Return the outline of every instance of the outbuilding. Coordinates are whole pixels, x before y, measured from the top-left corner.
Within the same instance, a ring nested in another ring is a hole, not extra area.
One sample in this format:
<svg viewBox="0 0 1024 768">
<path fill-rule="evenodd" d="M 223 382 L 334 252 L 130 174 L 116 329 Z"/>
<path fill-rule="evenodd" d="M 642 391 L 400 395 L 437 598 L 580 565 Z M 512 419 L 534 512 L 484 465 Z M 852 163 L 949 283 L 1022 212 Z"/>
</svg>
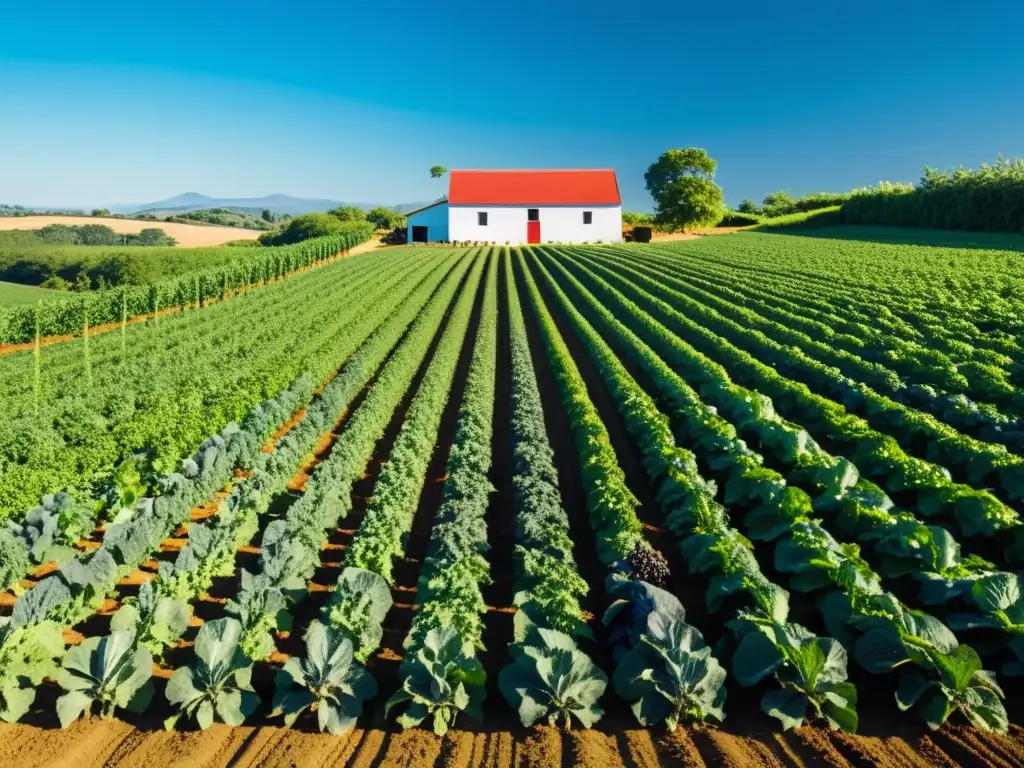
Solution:
<svg viewBox="0 0 1024 768">
<path fill-rule="evenodd" d="M 518 244 L 550 242 L 582 243 L 622 242 L 621 199 L 614 171 L 609 169 L 578 169 L 574 170 L 451 170 L 448 196 L 407 214 L 409 242 L 465 241 Z"/>
</svg>

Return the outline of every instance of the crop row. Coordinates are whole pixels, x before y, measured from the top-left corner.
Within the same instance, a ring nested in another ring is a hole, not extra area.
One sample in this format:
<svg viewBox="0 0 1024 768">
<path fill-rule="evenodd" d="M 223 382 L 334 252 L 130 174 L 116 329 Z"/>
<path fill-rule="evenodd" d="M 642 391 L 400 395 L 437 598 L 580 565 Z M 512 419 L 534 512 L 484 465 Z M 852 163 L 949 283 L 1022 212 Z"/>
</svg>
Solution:
<svg viewBox="0 0 1024 768">
<path fill-rule="evenodd" d="M 37 407 L 30 389 L 3 401 L 5 414 L 0 432 L 0 517 L 18 519 L 44 495 L 66 487 L 96 496 L 117 483 L 116 466 L 127 461 L 143 474 L 167 474 L 204 437 L 243 417 L 258 401 L 274 395 L 306 369 L 319 381 L 337 368 L 332 336 L 358 317 L 364 302 L 383 297 L 379 256 L 367 255 L 291 279 L 277 286 L 248 294 L 244 299 L 163 320 L 158 328 L 134 325 L 128 329 L 127 359 L 116 354 L 94 363 L 88 380 L 80 367 L 51 381 L 46 365 L 41 376 L 45 395 Z M 46 360 L 71 343 L 77 352 L 77 341 L 45 348 Z M 13 358 L 31 359 L 25 352 L 0 359 L 0 370 L 5 370 Z M 107 333 L 98 339 L 106 350 L 120 345 Z M 269 319 L 288 315 L 290 323 L 280 325 Z M 412 266 L 400 263 L 399 272 Z"/>
<path fill-rule="evenodd" d="M 340 234 L 306 241 L 295 245 L 248 250 L 238 262 L 198 271 L 188 275 L 171 277 L 141 285 L 92 292 L 80 301 L 47 301 L 35 306 L 9 308 L 0 313 L 0 345 L 30 342 L 38 336 L 54 336 L 78 333 L 88 324 L 115 323 L 127 318 L 173 308 L 199 305 L 212 298 L 222 298 L 230 292 L 278 278 L 301 269 L 316 265 L 369 239 L 373 233 L 370 224 L 352 228 Z"/>
</svg>

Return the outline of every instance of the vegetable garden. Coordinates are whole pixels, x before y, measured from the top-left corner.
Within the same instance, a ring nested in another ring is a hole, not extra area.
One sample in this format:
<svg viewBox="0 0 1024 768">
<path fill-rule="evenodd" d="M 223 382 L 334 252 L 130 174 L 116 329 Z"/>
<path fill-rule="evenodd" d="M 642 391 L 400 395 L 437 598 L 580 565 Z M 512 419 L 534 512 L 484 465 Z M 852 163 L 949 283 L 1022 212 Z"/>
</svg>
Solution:
<svg viewBox="0 0 1024 768">
<path fill-rule="evenodd" d="M 0 755 L 19 764 L 77 763 L 285 764 L 886 765 L 1024 764 L 1020 691 L 1024 676 L 1024 391 L 1021 254 L 874 244 L 765 234 L 742 234 L 662 245 L 387 249 L 333 262 L 215 304 L 0 358 L 0 589 Z"/>
</svg>

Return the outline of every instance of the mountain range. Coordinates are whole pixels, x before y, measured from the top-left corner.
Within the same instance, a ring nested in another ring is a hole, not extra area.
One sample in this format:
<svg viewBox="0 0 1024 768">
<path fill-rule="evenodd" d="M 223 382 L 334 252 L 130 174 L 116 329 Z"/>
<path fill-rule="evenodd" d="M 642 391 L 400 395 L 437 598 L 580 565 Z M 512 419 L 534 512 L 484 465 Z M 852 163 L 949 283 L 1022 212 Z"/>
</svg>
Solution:
<svg viewBox="0 0 1024 768">
<path fill-rule="evenodd" d="M 227 208 L 253 210 L 257 212 L 268 209 L 274 212 L 295 215 L 326 211 L 344 205 L 354 205 L 365 210 L 380 206 L 392 208 L 400 212 L 414 209 L 425 203 L 416 202 L 397 205 L 389 205 L 377 203 L 346 203 L 334 200 L 298 198 L 282 194 L 273 194 L 256 198 L 214 198 L 198 193 L 190 192 L 152 203 L 112 205 L 108 207 L 112 213 L 133 214 L 153 212 L 170 213 L 178 213 L 211 208 Z"/>
</svg>

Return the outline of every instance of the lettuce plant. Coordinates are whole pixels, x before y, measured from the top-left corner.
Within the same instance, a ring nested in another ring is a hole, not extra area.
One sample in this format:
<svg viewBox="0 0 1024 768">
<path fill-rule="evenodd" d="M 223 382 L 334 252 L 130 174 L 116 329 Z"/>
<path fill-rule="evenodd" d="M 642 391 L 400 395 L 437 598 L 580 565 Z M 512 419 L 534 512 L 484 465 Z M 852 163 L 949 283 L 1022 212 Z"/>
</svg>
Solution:
<svg viewBox="0 0 1024 768">
<path fill-rule="evenodd" d="M 110 636 L 89 638 L 79 645 L 68 650 L 58 681 L 66 692 L 57 699 L 56 709 L 62 728 L 66 728 L 79 717 L 97 707 L 102 718 L 111 718 L 116 707 L 136 712 L 144 711 L 152 699 L 153 689 L 151 678 L 153 661 L 150 652 L 144 647 L 134 647 L 134 637 L 128 632 L 116 630 Z"/>
<path fill-rule="evenodd" d="M 724 718 L 725 685 L 726 673 L 697 630 L 676 617 L 654 613 L 649 616 L 648 631 L 631 650 L 622 657 L 613 675 L 613 684 L 617 693 L 629 703 L 640 725 L 649 726 L 663 722 L 672 730 L 681 721 L 705 722 L 708 718 L 721 722 Z"/>
<path fill-rule="evenodd" d="M 585 653 L 579 650 L 571 637 L 555 630 L 533 627 L 524 642 L 509 646 L 515 660 L 499 672 L 499 688 L 510 705 L 518 711 L 522 723 L 526 728 L 543 719 L 552 726 L 562 724 L 567 729 L 571 728 L 573 717 L 586 728 L 592 727 L 604 713 L 598 703 L 607 685 L 607 678 Z"/>
<path fill-rule="evenodd" d="M 228 725 L 239 726 L 258 707 L 259 699 L 251 684 L 252 663 L 238 647 L 242 629 L 239 622 L 231 617 L 206 622 L 198 632 L 195 643 L 196 662 L 193 667 L 180 668 L 174 672 L 166 688 L 167 699 L 179 710 L 165 721 L 165 727 L 171 729 L 181 716 L 194 717 L 201 729 L 207 729 L 217 718 Z"/>
<path fill-rule="evenodd" d="M 485 694 L 484 687 L 486 676 L 483 666 L 476 657 L 473 641 L 464 641 L 456 630 L 449 628 L 433 628 L 428 632 L 415 656 L 403 662 L 401 671 L 404 679 L 402 686 L 386 703 L 386 714 L 394 707 L 407 705 L 397 721 L 405 728 L 416 726 L 428 717 L 432 718 L 433 732 L 442 737 L 454 723 L 458 714 L 462 712 L 477 720 L 482 719 L 481 705 Z"/>
<path fill-rule="evenodd" d="M 305 636 L 306 658 L 291 657 L 277 675 L 273 715 L 284 715 L 285 724 L 290 728 L 305 711 L 316 712 L 319 729 L 338 736 L 351 730 L 363 709 L 363 703 L 377 695 L 377 683 L 354 658 L 352 641 L 342 633 L 314 620 Z"/>
<path fill-rule="evenodd" d="M 126 599 L 111 621 L 111 629 L 127 632 L 132 635 L 135 644 L 144 647 L 156 658 L 161 658 L 166 648 L 171 646 L 178 640 L 188 627 L 191 615 L 188 605 L 172 598 L 160 595 L 151 582 L 146 582 L 140 588 L 138 596 Z"/>
</svg>

